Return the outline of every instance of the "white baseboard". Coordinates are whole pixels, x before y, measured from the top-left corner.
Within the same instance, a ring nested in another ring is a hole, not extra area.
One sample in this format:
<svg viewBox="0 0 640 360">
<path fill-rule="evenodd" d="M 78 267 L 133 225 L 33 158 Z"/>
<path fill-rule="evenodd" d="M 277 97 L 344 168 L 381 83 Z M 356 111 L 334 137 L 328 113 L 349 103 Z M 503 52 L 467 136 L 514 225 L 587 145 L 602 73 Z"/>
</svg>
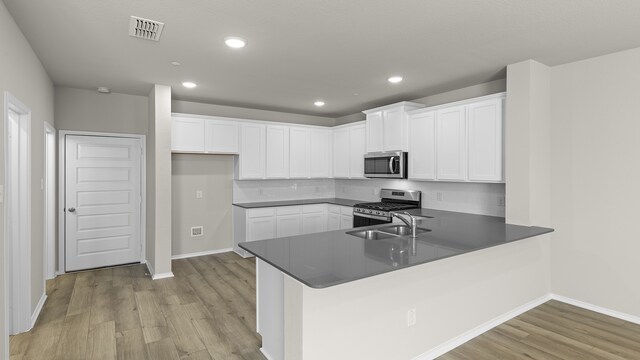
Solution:
<svg viewBox="0 0 640 360">
<path fill-rule="evenodd" d="M 47 297 L 46 293 L 43 293 L 32 315 L 31 316 L 31 321 L 30 328 L 31 330 L 34 326 L 41 312 L 46 301 Z"/>
<path fill-rule="evenodd" d="M 570 298 L 563 296 L 555 294 L 551 294 L 551 299 L 553 299 L 565 303 L 588 310 L 592 311 L 630 322 L 637 324 L 640 324 L 640 317 L 633 315 L 624 313 L 588 303 Z"/>
<path fill-rule="evenodd" d="M 185 254 L 173 255 L 171 258 L 172 260 L 188 258 L 202 256 L 210 255 L 229 252 L 233 251 L 233 248 L 226 248 L 222 249 L 212 250 L 207 251 L 197 252 Z"/>
<path fill-rule="evenodd" d="M 412 360 L 429 360 L 434 359 L 446 353 L 493 328 L 513 318 L 542 304 L 551 299 L 551 295 L 548 294 L 518 307 L 487 322 L 452 339 L 416 357 Z"/>
<path fill-rule="evenodd" d="M 276 360 L 268 354 L 262 346 L 260 349 L 260 352 L 264 355 L 267 360 Z"/>
<path fill-rule="evenodd" d="M 174 277 L 174 274 L 171 272 L 161 273 L 157 274 L 153 268 L 153 267 L 150 262 L 146 261 L 145 262 L 145 263 L 151 276 L 152 280 L 156 280 L 161 279 Z"/>
</svg>

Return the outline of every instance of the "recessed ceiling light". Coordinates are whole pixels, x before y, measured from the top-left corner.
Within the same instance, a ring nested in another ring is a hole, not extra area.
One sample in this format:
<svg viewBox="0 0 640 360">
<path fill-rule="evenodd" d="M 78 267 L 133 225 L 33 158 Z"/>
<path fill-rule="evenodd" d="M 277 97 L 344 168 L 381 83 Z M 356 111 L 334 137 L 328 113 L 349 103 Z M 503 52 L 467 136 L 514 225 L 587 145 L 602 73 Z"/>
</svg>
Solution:
<svg viewBox="0 0 640 360">
<path fill-rule="evenodd" d="M 107 94 L 111 93 L 111 92 L 110 88 L 102 86 L 101 86 L 97 88 L 97 91 L 100 93 Z"/>
<path fill-rule="evenodd" d="M 248 42 L 244 39 L 239 37 L 232 36 L 228 36 L 230 37 L 225 37 L 224 41 L 226 45 L 232 48 L 243 48 L 247 43 Z"/>
<path fill-rule="evenodd" d="M 318 107 L 321 107 L 325 105 L 325 102 L 321 100 L 318 100 L 314 102 L 314 105 Z"/>
<path fill-rule="evenodd" d="M 180 66 L 181 64 L 180 62 L 176 61 L 172 61 L 170 64 L 174 66 Z"/>
<path fill-rule="evenodd" d="M 398 83 L 404 80 L 403 79 L 401 76 L 392 76 L 388 78 L 388 81 L 391 83 Z"/>
<path fill-rule="evenodd" d="M 182 85 L 187 88 L 194 88 L 198 85 L 196 83 L 187 81 L 188 82 L 183 82 Z"/>
<path fill-rule="evenodd" d="M 354 96 L 358 96 L 360 94 L 358 93 L 353 93 Z"/>
</svg>

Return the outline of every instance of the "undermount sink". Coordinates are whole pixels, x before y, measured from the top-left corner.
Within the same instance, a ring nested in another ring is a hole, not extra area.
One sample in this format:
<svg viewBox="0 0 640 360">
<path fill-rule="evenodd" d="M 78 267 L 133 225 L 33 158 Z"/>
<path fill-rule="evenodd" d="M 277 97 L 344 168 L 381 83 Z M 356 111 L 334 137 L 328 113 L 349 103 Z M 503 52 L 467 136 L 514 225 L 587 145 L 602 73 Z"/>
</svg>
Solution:
<svg viewBox="0 0 640 360">
<path fill-rule="evenodd" d="M 390 233 L 382 232 L 378 230 L 357 230 L 355 231 L 351 231 L 346 233 L 353 236 L 359 237 L 366 240 L 377 240 L 389 238 L 398 237 L 398 235 L 395 235 Z"/>
<path fill-rule="evenodd" d="M 409 227 L 401 225 L 393 225 L 376 229 L 366 230 L 358 230 L 347 232 L 347 234 L 354 236 L 359 237 L 366 240 L 378 240 L 391 238 L 396 237 L 411 235 L 411 230 Z M 416 228 L 416 234 L 418 234 L 426 232 L 431 231 L 430 229 L 420 228 Z"/>
<path fill-rule="evenodd" d="M 408 226 L 400 225 L 394 225 L 392 226 L 383 227 L 376 230 L 378 230 L 379 231 L 396 235 L 400 236 L 411 235 L 411 230 Z M 430 229 L 422 228 L 416 228 L 416 234 L 418 234 L 431 231 Z"/>
</svg>

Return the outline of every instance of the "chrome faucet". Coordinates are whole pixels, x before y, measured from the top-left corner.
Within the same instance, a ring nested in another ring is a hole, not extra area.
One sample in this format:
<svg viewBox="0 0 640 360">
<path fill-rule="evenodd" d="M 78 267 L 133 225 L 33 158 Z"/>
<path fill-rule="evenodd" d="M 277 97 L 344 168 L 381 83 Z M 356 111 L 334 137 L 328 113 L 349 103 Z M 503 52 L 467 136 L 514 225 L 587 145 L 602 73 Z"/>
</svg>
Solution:
<svg viewBox="0 0 640 360">
<path fill-rule="evenodd" d="M 393 217 L 395 217 L 399 219 L 408 226 L 411 230 L 411 236 L 412 238 L 416 238 L 417 219 L 418 218 L 405 211 L 402 214 L 394 212 L 391 213 Z M 406 215 L 409 219 L 408 221 L 407 218 L 406 218 L 401 215 Z"/>
</svg>

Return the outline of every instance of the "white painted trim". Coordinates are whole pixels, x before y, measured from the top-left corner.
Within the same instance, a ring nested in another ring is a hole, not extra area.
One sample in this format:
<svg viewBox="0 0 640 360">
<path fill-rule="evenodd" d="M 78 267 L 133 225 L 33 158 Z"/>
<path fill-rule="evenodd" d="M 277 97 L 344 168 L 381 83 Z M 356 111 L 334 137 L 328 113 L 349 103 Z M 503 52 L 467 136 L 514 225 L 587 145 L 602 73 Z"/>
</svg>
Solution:
<svg viewBox="0 0 640 360">
<path fill-rule="evenodd" d="M 53 234 L 49 234 L 48 229 L 47 218 L 51 204 L 49 204 L 48 199 L 49 176 L 48 171 L 48 152 L 47 139 L 49 134 L 52 134 L 54 143 L 54 150 L 55 152 L 56 133 L 56 129 L 45 121 L 44 124 L 43 164 L 44 168 L 43 175 L 43 214 L 44 212 L 43 221 L 44 255 L 44 277 L 45 283 L 44 287 L 46 290 L 46 280 L 53 279 L 58 275 L 55 267 L 56 252 L 55 245 L 56 230 Z M 55 217 L 56 209 L 54 206 L 53 214 L 49 214 Z M 53 235 L 53 244 L 50 240 L 49 235 Z M 54 194 L 54 204 L 57 198 L 57 194 Z M 52 177 L 55 184 L 55 172 Z M 54 162 L 55 162 L 55 153 L 54 155 Z M 57 167 L 55 163 L 54 168 Z"/>
<path fill-rule="evenodd" d="M 141 253 L 140 262 L 146 263 L 146 201 L 147 197 L 146 182 L 146 135 L 138 134 L 95 132 L 64 130 L 59 130 L 58 133 L 58 230 L 58 267 L 57 274 L 66 274 L 65 263 L 65 219 L 64 214 L 66 196 L 65 189 L 65 176 L 66 140 L 66 135 L 95 136 L 125 138 L 135 138 L 141 140 L 141 185 L 140 189 L 142 198 L 140 212 L 141 221 L 140 228 Z"/>
<path fill-rule="evenodd" d="M 276 360 L 271 356 L 270 356 L 263 347 L 259 348 L 260 352 L 264 355 L 267 360 Z"/>
<path fill-rule="evenodd" d="M 216 254 L 229 252 L 233 252 L 233 248 L 225 248 L 223 249 L 212 250 L 206 251 L 198 252 L 183 254 L 176 255 L 172 255 L 171 258 L 172 260 L 189 258 Z"/>
<path fill-rule="evenodd" d="M 154 269 L 150 262 L 149 261 L 145 261 L 145 263 L 151 276 L 152 280 L 156 280 L 161 279 L 174 277 L 174 274 L 171 272 L 156 274 Z"/>
<path fill-rule="evenodd" d="M 43 293 L 32 315 L 31 316 L 31 321 L 30 330 L 34 327 L 37 320 L 41 312 L 46 301 L 47 297 L 46 293 Z"/>
<path fill-rule="evenodd" d="M 551 294 L 551 299 L 555 300 L 571 305 L 602 314 L 637 324 L 640 324 L 640 316 L 633 315 L 606 308 L 570 298 L 563 296 L 555 294 Z"/>
<path fill-rule="evenodd" d="M 446 342 L 418 356 L 413 358 L 413 360 L 429 360 L 437 358 L 472 339 L 513 318 L 542 304 L 552 299 L 550 293 L 537 299 L 531 301 L 503 314 L 497 317 Z"/>
</svg>

